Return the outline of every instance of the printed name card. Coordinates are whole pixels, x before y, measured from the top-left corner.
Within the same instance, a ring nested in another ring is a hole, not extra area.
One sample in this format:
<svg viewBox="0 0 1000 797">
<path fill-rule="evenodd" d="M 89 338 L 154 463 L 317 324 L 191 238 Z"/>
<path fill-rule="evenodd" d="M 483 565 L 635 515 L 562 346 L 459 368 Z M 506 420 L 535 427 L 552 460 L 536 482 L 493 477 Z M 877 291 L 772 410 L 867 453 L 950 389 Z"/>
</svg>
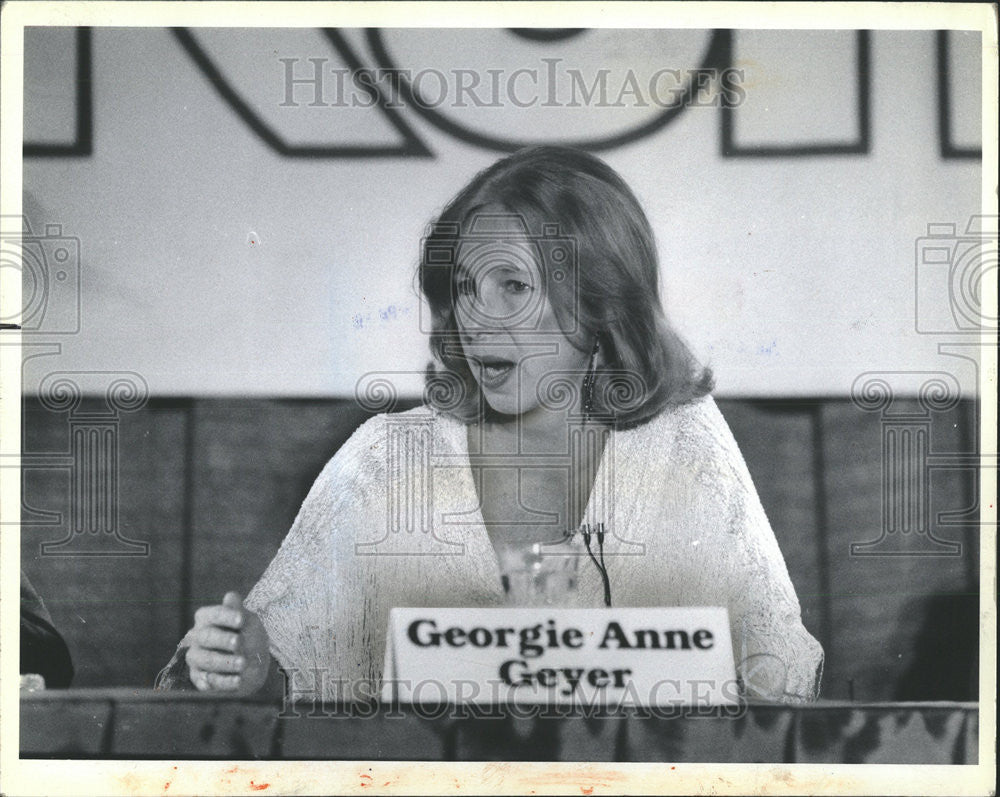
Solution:
<svg viewBox="0 0 1000 797">
<path fill-rule="evenodd" d="M 707 706 L 736 705 L 738 697 L 727 609 L 719 607 L 574 609 L 544 608 L 454 609 L 394 608 L 390 613 L 381 699 L 406 703 L 545 704 L 607 706 Z"/>
</svg>

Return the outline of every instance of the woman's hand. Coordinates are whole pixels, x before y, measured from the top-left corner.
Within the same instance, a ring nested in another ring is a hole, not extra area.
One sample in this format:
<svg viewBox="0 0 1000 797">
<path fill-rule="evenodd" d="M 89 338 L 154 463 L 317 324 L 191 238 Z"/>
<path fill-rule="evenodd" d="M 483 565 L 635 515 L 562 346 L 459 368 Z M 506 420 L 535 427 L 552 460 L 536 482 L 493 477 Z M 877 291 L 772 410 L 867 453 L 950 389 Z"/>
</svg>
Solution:
<svg viewBox="0 0 1000 797">
<path fill-rule="evenodd" d="M 195 624 L 185 637 L 189 643 L 186 659 L 192 683 L 201 691 L 214 690 L 253 694 L 263 686 L 268 675 L 270 659 L 268 635 L 259 617 L 244 607 L 238 593 L 228 592 L 220 605 L 200 607 L 195 614 Z"/>
</svg>

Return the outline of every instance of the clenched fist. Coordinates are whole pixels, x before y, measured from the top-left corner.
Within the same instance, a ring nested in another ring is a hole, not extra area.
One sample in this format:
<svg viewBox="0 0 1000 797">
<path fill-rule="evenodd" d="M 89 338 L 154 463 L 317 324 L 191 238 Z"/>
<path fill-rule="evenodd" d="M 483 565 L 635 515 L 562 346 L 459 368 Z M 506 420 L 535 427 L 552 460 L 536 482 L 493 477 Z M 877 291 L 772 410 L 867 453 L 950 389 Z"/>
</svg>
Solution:
<svg viewBox="0 0 1000 797">
<path fill-rule="evenodd" d="M 186 656 L 191 681 L 199 691 L 215 690 L 251 694 L 261 689 L 267 679 L 271 661 L 268 636 L 259 616 L 244 607 L 239 593 L 230 592 L 225 595 L 221 605 L 200 607 L 195 614 L 195 624 L 185 637 L 189 645 Z"/>
</svg>

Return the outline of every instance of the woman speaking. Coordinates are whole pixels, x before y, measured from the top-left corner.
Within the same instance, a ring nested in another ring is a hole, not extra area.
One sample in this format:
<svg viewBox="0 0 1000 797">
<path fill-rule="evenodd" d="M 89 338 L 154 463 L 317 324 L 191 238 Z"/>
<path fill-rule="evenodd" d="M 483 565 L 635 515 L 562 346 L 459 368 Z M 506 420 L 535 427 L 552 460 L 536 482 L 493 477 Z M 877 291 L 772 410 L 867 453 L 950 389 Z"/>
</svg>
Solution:
<svg viewBox="0 0 1000 797">
<path fill-rule="evenodd" d="M 734 439 L 711 396 L 712 379 L 665 319 L 659 297 L 657 254 L 650 225 L 631 190 L 605 162 L 577 150 L 547 146 L 519 151 L 478 174 L 444 209 L 422 244 L 419 281 L 430 315 L 432 365 L 428 367 L 423 405 L 408 412 L 376 415 L 360 427 L 320 473 L 279 551 L 244 603 L 232 592 L 218 606 L 202 607 L 160 685 L 250 693 L 269 688 L 281 667 L 293 697 L 370 697 L 378 693 L 389 610 L 393 607 L 485 607 L 535 605 L 591 607 L 727 606 L 739 678 L 749 697 L 794 702 L 816 699 L 823 651 L 805 628 L 783 558 Z"/>
</svg>

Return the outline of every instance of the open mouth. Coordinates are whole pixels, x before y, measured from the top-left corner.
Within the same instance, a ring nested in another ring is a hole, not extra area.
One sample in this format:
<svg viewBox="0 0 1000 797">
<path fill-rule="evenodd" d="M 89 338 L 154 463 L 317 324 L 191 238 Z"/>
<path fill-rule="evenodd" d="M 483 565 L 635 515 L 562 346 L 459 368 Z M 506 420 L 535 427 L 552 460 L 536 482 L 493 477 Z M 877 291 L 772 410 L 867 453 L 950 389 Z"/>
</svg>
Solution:
<svg viewBox="0 0 1000 797">
<path fill-rule="evenodd" d="M 513 371 L 516 365 L 513 361 L 502 358 L 490 356 L 477 357 L 473 360 L 479 367 L 482 383 L 489 387 L 496 387 L 503 383 Z"/>
</svg>

